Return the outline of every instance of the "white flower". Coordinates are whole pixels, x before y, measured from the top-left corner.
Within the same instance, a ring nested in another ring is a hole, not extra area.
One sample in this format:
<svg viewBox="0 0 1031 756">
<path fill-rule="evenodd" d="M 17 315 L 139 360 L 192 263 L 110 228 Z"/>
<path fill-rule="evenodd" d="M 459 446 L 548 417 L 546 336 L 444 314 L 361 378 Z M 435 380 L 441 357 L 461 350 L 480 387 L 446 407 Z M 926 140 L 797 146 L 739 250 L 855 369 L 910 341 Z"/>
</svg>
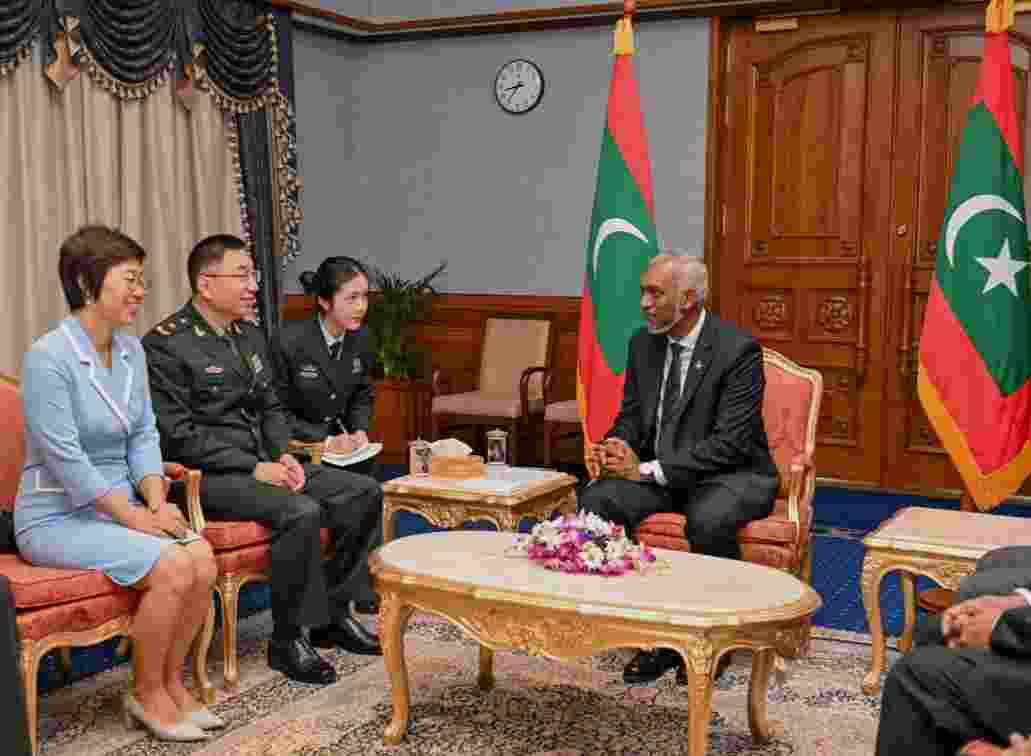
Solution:
<svg viewBox="0 0 1031 756">
<path fill-rule="evenodd" d="M 612 561 L 623 559 L 630 549 L 630 542 L 625 539 L 613 539 L 608 541 L 606 545 L 605 554 L 608 559 Z"/>
<path fill-rule="evenodd" d="M 583 518 L 583 528 L 589 533 L 596 536 L 609 536 L 612 534 L 613 526 L 611 522 L 605 520 L 594 513 L 587 513 Z"/>
<path fill-rule="evenodd" d="M 605 554 L 594 542 L 588 542 L 581 548 L 580 556 L 589 569 L 593 570 L 597 570 L 601 568 L 604 562 Z"/>
</svg>

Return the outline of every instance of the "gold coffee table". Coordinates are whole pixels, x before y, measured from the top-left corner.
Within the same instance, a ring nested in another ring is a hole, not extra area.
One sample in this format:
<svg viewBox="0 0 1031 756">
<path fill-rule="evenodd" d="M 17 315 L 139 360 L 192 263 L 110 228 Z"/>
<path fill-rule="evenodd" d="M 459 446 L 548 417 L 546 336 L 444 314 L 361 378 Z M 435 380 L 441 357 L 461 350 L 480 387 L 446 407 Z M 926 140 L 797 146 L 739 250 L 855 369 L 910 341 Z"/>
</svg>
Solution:
<svg viewBox="0 0 1031 756">
<path fill-rule="evenodd" d="M 540 520 L 548 517 L 556 510 L 566 513 L 575 513 L 577 479 L 573 476 L 555 471 L 536 468 L 488 466 L 486 478 L 459 480 L 410 475 L 393 479 L 383 484 L 383 539 L 385 544 L 394 538 L 394 514 L 399 511 L 408 511 L 421 515 L 438 527 L 455 528 L 470 520 L 485 520 L 491 522 L 500 530 L 516 531 L 523 516 Z"/>
<path fill-rule="evenodd" d="M 974 572 L 977 560 L 988 551 L 1010 545 L 1031 544 L 1031 520 L 1026 518 L 921 507 L 910 507 L 901 510 L 864 538 L 865 554 L 862 570 L 861 589 L 871 635 L 872 649 L 871 667 L 863 679 L 862 690 L 871 695 L 880 688 L 885 662 L 886 641 L 880 610 L 880 588 L 883 578 L 890 572 L 899 570 L 902 587 L 905 615 L 904 629 L 898 645 L 900 650 L 907 651 L 911 648 L 916 615 L 916 575 L 925 575 L 949 590 L 958 589 L 961 579 Z"/>
<path fill-rule="evenodd" d="M 729 649 L 744 648 L 754 651 L 749 697 L 749 721 L 753 737 L 762 742 L 779 732 L 779 723 L 767 720 L 767 689 L 776 654 L 795 658 L 808 643 L 811 616 L 822 604 L 817 593 L 790 574 L 751 563 L 680 552 L 658 551 L 671 567 L 667 573 L 604 578 L 551 572 L 526 559 L 504 555 L 513 542 L 512 534 L 477 531 L 448 531 L 411 536 L 384 545 L 369 559 L 375 587 L 380 596 L 380 636 L 386 667 L 392 682 L 393 714 L 383 738 L 391 746 L 400 743 L 408 731 L 410 698 L 402 635 L 413 610 L 429 611 L 447 618 L 480 642 L 479 686 L 487 690 L 493 685 L 493 652 L 499 649 L 518 649 L 557 660 L 571 660 L 618 647 L 672 647 L 684 657 L 689 680 L 688 755 L 703 756 L 707 750 L 714 670 L 719 657 Z"/>
</svg>

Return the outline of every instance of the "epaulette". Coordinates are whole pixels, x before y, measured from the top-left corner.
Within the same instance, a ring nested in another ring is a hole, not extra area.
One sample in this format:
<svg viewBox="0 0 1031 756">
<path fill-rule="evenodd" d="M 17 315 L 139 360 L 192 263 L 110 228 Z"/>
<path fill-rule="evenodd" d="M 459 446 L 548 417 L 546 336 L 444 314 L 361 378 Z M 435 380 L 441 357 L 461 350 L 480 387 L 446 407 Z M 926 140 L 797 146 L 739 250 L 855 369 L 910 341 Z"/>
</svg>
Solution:
<svg viewBox="0 0 1031 756">
<path fill-rule="evenodd" d="M 178 327 L 178 320 L 177 316 L 173 315 L 153 328 L 159 334 L 167 337 L 173 335 Z"/>
</svg>

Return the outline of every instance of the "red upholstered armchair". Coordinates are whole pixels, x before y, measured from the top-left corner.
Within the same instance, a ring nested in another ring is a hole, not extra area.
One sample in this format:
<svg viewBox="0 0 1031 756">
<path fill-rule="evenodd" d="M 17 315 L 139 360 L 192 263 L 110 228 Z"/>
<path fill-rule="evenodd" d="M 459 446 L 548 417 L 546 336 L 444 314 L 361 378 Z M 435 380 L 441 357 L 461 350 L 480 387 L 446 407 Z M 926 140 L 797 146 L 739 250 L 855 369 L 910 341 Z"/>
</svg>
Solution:
<svg viewBox="0 0 1031 756">
<path fill-rule="evenodd" d="M 61 649 L 61 661 L 67 670 L 70 666 L 70 647 L 92 645 L 117 636 L 128 636 L 139 595 L 136 591 L 118 586 L 99 571 L 57 569 L 33 566 L 14 553 L 0 553 L 0 574 L 8 578 L 16 612 L 16 622 L 20 647 L 20 668 L 26 695 L 27 718 L 34 753 L 38 753 L 37 696 L 37 680 L 40 661 L 49 650 Z M 13 510 L 24 460 L 25 434 L 23 411 L 16 380 L 0 374 L 0 422 L 6 431 L 0 435 L 0 510 Z M 165 474 L 174 479 L 186 480 L 188 495 L 198 498 L 200 475 L 179 465 L 165 464 Z M 194 654 L 194 675 L 203 667 Z"/>
<path fill-rule="evenodd" d="M 814 370 L 803 368 L 774 350 L 763 348 L 763 360 L 766 383 L 763 406 L 763 418 L 772 453 L 781 477 L 781 484 L 772 513 L 766 518 L 750 522 L 738 530 L 738 541 L 745 560 L 791 572 L 811 583 L 810 532 L 815 481 L 813 462 L 816 430 L 823 387 L 821 374 Z M 684 536 L 685 517 L 681 514 L 660 513 L 646 519 L 637 530 L 639 540 L 655 547 L 689 551 L 691 545 Z"/>
</svg>

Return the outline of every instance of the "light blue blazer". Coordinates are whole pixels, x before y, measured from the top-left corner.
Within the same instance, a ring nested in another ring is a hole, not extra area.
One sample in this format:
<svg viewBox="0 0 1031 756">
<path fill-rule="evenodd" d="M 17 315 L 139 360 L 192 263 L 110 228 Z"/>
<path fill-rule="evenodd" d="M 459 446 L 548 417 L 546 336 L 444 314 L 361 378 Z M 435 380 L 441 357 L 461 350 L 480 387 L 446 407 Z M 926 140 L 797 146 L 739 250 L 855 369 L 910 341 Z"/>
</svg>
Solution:
<svg viewBox="0 0 1031 756">
<path fill-rule="evenodd" d="M 33 529 L 72 518 L 80 525 L 96 516 L 110 523 L 110 518 L 93 508 L 93 501 L 116 488 L 132 491 L 145 476 L 163 474 L 158 432 L 150 396 L 144 351 L 138 338 L 125 331 L 115 331 L 112 349 L 112 368 L 108 370 L 76 317 L 68 317 L 56 328 L 35 342 L 25 357 L 21 384 L 27 432 L 27 452 L 15 507 L 15 533 L 20 542 Z M 57 538 L 61 529 L 55 529 L 51 534 Z"/>
</svg>

